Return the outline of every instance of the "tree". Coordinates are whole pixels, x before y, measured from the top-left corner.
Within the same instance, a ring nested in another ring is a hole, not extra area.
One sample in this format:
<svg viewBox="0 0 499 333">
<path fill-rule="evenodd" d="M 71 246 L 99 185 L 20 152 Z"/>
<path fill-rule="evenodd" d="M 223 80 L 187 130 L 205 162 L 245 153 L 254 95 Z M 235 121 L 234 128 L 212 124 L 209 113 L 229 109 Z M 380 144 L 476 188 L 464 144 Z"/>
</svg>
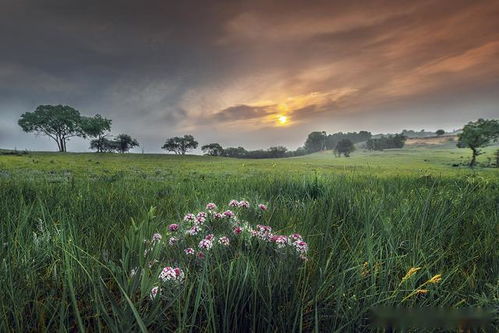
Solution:
<svg viewBox="0 0 499 333">
<path fill-rule="evenodd" d="M 192 135 L 185 135 L 182 137 L 177 137 L 169 138 L 162 147 L 162 149 L 175 152 L 177 154 L 185 155 L 186 152 L 190 150 L 198 148 L 198 143 Z"/>
<path fill-rule="evenodd" d="M 384 136 L 374 139 L 372 138 L 367 141 L 366 144 L 367 149 L 372 150 L 378 150 L 380 151 L 385 149 L 396 148 L 402 148 L 404 145 L 407 138 L 404 134 L 397 134 L 393 135 Z"/>
<path fill-rule="evenodd" d="M 340 157 L 342 153 L 345 157 L 349 157 L 351 152 L 352 153 L 355 149 L 354 144 L 348 139 L 342 139 L 342 140 L 338 142 L 335 148 L 335 154 L 339 155 Z"/>
<path fill-rule="evenodd" d="M 326 132 L 319 132 L 315 131 L 317 132 L 311 132 L 308 136 L 304 145 L 305 149 L 310 153 L 317 152 L 325 149 L 326 138 L 327 138 Z"/>
<path fill-rule="evenodd" d="M 444 133 L 446 132 L 442 129 L 440 129 L 436 131 L 436 135 L 439 136 L 446 134 Z"/>
<path fill-rule="evenodd" d="M 54 140 L 57 144 L 59 152 L 66 152 L 66 144 L 69 139 L 76 136 L 85 137 L 86 135 L 81 126 L 81 117 L 79 111 L 69 106 L 63 105 L 39 105 L 34 112 L 27 112 L 21 115 L 21 117 L 18 122 L 19 126 L 27 133 L 33 132 L 37 135 L 41 134 L 46 135 Z"/>
<path fill-rule="evenodd" d="M 287 148 L 283 146 L 277 146 L 273 147 L 270 147 L 267 152 L 270 158 L 281 158 L 286 156 Z"/>
<path fill-rule="evenodd" d="M 104 152 L 103 147 L 105 135 L 104 133 L 111 130 L 111 125 L 112 121 L 103 117 L 98 114 L 93 117 L 82 117 L 81 124 L 82 129 L 88 137 L 96 138 L 96 140 L 92 140 L 91 145 L 91 149 L 95 149 L 99 152 Z"/>
<path fill-rule="evenodd" d="M 457 146 L 460 148 L 470 148 L 472 151 L 472 157 L 469 166 L 473 168 L 476 164 L 476 157 L 481 154 L 480 148 L 486 146 L 499 138 L 499 122 L 496 120 L 490 120 L 478 119 L 477 121 L 469 123 L 463 127 L 463 131 L 458 136 L 458 141 Z"/>
<path fill-rule="evenodd" d="M 216 143 L 211 143 L 201 147 L 201 149 L 206 155 L 213 156 L 222 156 L 224 151 L 224 150 L 220 144 Z"/>
<path fill-rule="evenodd" d="M 118 143 L 117 141 L 107 139 L 106 137 L 102 137 L 102 138 L 91 140 L 90 145 L 90 149 L 95 149 L 101 152 L 112 152 L 117 151 L 119 150 Z"/>
<path fill-rule="evenodd" d="M 124 153 L 137 146 L 139 146 L 139 144 L 137 140 L 126 134 L 121 134 L 117 136 L 115 140 L 113 140 L 113 144 L 115 145 L 117 151 L 121 152 L 119 153 Z"/>
<path fill-rule="evenodd" d="M 223 156 L 227 157 L 242 158 L 246 157 L 248 152 L 247 152 L 245 148 L 241 147 L 236 147 L 238 148 L 232 147 L 227 147 L 229 148 L 225 148 L 224 151 Z"/>
</svg>

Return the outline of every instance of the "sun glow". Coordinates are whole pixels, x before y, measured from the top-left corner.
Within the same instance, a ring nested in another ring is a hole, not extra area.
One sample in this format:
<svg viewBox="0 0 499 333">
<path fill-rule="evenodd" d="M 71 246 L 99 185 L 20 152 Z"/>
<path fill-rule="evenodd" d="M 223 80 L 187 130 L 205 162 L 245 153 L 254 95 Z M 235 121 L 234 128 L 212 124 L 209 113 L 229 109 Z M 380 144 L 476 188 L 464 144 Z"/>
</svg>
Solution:
<svg viewBox="0 0 499 333">
<path fill-rule="evenodd" d="M 281 117 L 280 115 L 278 119 L 279 123 L 279 124 L 283 125 L 287 123 L 288 121 L 288 117 L 284 115 L 281 115 Z"/>
</svg>

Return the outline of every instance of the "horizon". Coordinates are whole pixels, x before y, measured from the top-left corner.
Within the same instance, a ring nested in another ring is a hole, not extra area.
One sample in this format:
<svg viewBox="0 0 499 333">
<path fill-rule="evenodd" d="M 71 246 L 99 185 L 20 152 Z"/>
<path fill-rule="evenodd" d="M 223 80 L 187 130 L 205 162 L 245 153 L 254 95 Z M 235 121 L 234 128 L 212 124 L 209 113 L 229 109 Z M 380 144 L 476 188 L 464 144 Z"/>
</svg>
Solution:
<svg viewBox="0 0 499 333">
<path fill-rule="evenodd" d="M 52 151 L 56 149 L 49 138 L 24 133 L 16 122 L 22 113 L 34 111 L 39 104 L 64 104 L 72 106 L 86 116 L 100 115 L 113 120 L 111 135 L 126 133 L 137 139 L 146 153 L 160 153 L 162 145 L 168 137 L 192 134 L 201 145 L 216 142 L 225 147 L 244 146 L 248 151 L 282 145 L 293 150 L 303 145 L 309 132 L 323 130 L 328 133 L 368 131 L 374 134 L 399 133 L 404 129 L 417 131 L 456 130 L 477 118 L 497 119 L 499 111 L 499 3 L 487 1 L 422 1 L 418 2 L 378 1 L 355 4 L 348 1 L 316 1 L 304 3 L 297 1 L 256 2 L 220 1 L 203 8 L 192 2 L 152 1 L 148 6 L 132 1 L 87 2 L 27 1 L 13 3 L 0 0 L 0 38 L 5 49 L 0 55 L 0 148 L 36 151 Z M 68 142 L 68 151 L 88 152 L 89 140 L 74 139 Z"/>
</svg>

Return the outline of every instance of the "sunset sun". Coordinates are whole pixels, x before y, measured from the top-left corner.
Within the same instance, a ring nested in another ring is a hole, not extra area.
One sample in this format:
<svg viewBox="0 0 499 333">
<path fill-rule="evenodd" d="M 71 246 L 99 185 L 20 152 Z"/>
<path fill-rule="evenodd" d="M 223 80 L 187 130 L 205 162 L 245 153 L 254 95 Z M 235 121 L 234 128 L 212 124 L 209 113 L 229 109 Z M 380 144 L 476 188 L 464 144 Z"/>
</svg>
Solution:
<svg viewBox="0 0 499 333">
<path fill-rule="evenodd" d="M 281 117 L 280 115 L 278 119 L 279 123 L 279 124 L 284 125 L 287 123 L 288 123 L 288 117 L 283 115 L 281 115 Z"/>
</svg>

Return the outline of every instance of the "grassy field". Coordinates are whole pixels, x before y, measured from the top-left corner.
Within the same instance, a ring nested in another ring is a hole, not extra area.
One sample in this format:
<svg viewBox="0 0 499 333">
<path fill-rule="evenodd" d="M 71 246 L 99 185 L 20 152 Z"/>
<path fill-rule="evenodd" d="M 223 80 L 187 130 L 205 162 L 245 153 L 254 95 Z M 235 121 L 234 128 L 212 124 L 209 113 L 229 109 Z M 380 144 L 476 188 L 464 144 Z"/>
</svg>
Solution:
<svg viewBox="0 0 499 333">
<path fill-rule="evenodd" d="M 244 160 L 195 156 L 32 153 L 0 156 L 0 285 L 0 332 L 57 330 L 126 331 L 292 332 L 297 331 L 371 331 L 370 312 L 378 307 L 463 309 L 472 308 L 497 309 L 499 297 L 498 226 L 499 169 L 452 167 L 469 159 L 469 151 L 439 144 L 433 147 L 416 147 L 375 153 L 357 152 L 350 158 L 334 158 L 330 152 L 295 158 L 270 160 Z M 184 214 L 203 211 L 207 202 L 217 203 L 220 211 L 231 209 L 254 228 L 256 224 L 271 225 L 275 234 L 300 233 L 308 244 L 307 260 L 300 259 L 291 245 L 279 249 L 275 244 L 252 237 L 246 231 L 236 236 L 231 230 L 238 222 L 209 220 L 203 228 L 229 237 L 231 244 L 227 248 L 216 243 L 202 258 L 185 256 L 183 249 L 190 243 L 195 248 L 204 235 L 170 246 L 167 239 L 177 233 L 168 231 L 168 224 L 177 223 L 185 229 Z M 186 275 L 181 284 L 175 281 L 160 282 L 157 276 L 164 266 L 180 267 Z M 230 199 L 249 200 L 250 209 L 226 207 Z M 478 159 L 484 164 L 498 147 L 491 147 Z M 163 234 L 162 242 L 150 243 L 153 233 Z M 161 293 L 151 300 L 150 293 L 154 286 L 160 287 Z M 255 206 L 260 202 L 269 207 L 264 213 Z"/>
</svg>

